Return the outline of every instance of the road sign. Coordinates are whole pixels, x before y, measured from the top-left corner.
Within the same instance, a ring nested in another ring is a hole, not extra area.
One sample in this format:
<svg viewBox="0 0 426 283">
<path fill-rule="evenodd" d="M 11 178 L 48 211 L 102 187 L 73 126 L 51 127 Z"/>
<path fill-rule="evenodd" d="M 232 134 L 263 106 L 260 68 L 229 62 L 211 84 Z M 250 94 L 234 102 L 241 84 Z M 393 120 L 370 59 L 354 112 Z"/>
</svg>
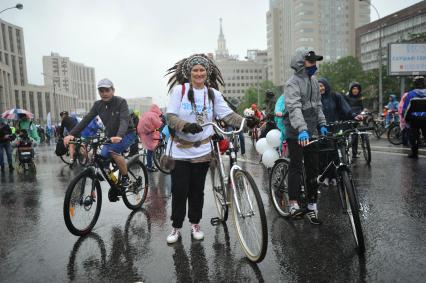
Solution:
<svg viewBox="0 0 426 283">
<path fill-rule="evenodd" d="M 391 76 L 405 76 L 422 75 L 426 75 L 426 43 L 392 43 L 388 45 L 388 74 Z"/>
</svg>

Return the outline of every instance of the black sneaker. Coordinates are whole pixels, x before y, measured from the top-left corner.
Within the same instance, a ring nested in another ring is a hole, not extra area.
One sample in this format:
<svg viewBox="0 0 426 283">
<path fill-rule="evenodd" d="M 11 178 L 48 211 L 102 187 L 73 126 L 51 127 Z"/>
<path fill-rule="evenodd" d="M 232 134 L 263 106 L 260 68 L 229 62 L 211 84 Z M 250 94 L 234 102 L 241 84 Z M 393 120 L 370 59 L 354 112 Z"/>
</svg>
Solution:
<svg viewBox="0 0 426 283">
<path fill-rule="evenodd" d="M 407 156 L 409 158 L 418 159 L 418 154 L 414 154 L 412 153 Z"/>
<path fill-rule="evenodd" d="M 316 210 L 309 210 L 308 208 L 306 215 L 311 223 L 311 224 L 318 225 L 322 224 L 323 223 L 319 220 L 318 215 L 318 211 Z"/>
<path fill-rule="evenodd" d="M 304 213 L 305 212 L 304 209 L 301 208 L 291 207 L 289 213 L 290 211 L 290 217 L 293 218 L 300 218 Z"/>
<path fill-rule="evenodd" d="M 124 192 L 130 185 L 130 180 L 128 175 L 123 175 L 121 178 L 121 185 Z"/>
<path fill-rule="evenodd" d="M 119 201 L 118 194 L 119 196 L 119 194 L 116 189 L 112 188 L 110 188 L 108 192 L 108 197 L 110 202 L 115 202 Z"/>
</svg>

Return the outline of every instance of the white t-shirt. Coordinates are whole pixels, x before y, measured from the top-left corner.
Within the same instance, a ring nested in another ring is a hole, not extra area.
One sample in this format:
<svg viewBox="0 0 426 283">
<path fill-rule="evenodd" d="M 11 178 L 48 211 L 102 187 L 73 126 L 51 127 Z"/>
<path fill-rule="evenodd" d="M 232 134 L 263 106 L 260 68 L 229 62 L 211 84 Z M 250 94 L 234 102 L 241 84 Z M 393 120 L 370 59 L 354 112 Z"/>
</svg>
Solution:
<svg viewBox="0 0 426 283">
<path fill-rule="evenodd" d="M 223 98 L 222 94 L 218 90 L 213 89 L 215 97 L 214 102 L 214 109 L 212 101 L 209 100 L 207 86 L 202 89 L 197 89 L 193 88 L 194 92 L 194 99 L 197 113 L 202 113 L 204 106 L 204 96 L 207 115 L 204 119 L 204 123 L 210 122 L 214 121 L 213 117 L 217 117 L 221 119 L 233 112 L 229 107 Z M 190 123 L 196 123 L 196 113 L 194 113 L 191 103 L 188 99 L 189 83 L 185 83 L 185 93 L 182 97 L 182 85 L 178 85 L 173 88 L 170 95 L 170 100 L 167 109 L 167 113 L 174 114 L 179 118 Z M 173 142 L 171 153 L 172 157 L 176 159 L 191 159 L 203 156 L 211 152 L 211 147 L 210 143 L 203 144 L 198 147 L 183 148 L 179 148 L 176 146 L 176 142 Z M 201 141 L 213 135 L 214 133 L 213 126 L 203 127 L 203 131 L 194 135 L 189 133 L 183 133 L 179 131 L 176 131 L 176 136 L 184 140 L 191 142 Z M 167 153 L 168 155 L 172 142 L 168 143 Z M 213 115 L 213 108 L 215 113 Z"/>
</svg>

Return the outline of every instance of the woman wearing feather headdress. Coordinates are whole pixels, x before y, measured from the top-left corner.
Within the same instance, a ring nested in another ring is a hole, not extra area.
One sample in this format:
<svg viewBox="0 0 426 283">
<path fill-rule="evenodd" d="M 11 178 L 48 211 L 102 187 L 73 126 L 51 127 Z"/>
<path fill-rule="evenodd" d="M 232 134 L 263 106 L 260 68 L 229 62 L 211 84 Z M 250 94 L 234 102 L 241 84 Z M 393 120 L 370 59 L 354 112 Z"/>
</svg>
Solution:
<svg viewBox="0 0 426 283">
<path fill-rule="evenodd" d="M 188 217 L 191 224 L 191 234 L 194 239 L 201 240 L 205 237 L 201 230 L 199 223 L 201 219 L 204 199 L 204 188 L 206 176 L 210 163 L 212 147 L 211 142 L 211 137 L 214 133 L 212 126 L 201 128 L 201 124 L 213 121 L 217 118 L 224 120 L 228 125 L 239 126 L 243 118 L 237 114 L 229 107 L 221 93 L 217 90 L 219 84 L 223 85 L 223 79 L 219 70 L 212 60 L 203 54 L 195 54 L 187 58 L 184 58 L 167 71 L 167 75 L 171 75 L 168 83 L 170 87 L 170 99 L 167 109 L 167 118 L 169 126 L 174 132 L 172 142 L 168 143 L 167 151 L 174 160 L 174 167 L 171 171 L 172 191 L 172 231 L 167 238 L 167 243 L 171 244 L 177 242 L 181 237 L 181 230 L 186 213 L 186 205 L 188 201 Z"/>
</svg>

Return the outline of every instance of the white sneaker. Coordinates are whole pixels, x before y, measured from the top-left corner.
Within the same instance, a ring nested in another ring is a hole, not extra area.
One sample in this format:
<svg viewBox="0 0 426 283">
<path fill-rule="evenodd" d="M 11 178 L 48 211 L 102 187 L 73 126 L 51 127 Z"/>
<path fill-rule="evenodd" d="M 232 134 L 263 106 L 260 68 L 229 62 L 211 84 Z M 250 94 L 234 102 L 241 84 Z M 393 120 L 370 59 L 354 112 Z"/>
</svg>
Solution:
<svg viewBox="0 0 426 283">
<path fill-rule="evenodd" d="M 167 243 L 170 244 L 176 243 L 181 237 L 181 232 L 179 228 L 172 228 L 172 229 L 171 233 L 167 236 Z"/>
<path fill-rule="evenodd" d="M 329 178 L 325 178 L 323 182 L 324 187 L 325 186 L 329 186 Z"/>
<path fill-rule="evenodd" d="M 191 227 L 191 231 L 192 237 L 196 240 L 203 240 L 204 238 L 204 234 L 200 229 L 200 225 L 198 224 L 192 224 Z"/>
</svg>

